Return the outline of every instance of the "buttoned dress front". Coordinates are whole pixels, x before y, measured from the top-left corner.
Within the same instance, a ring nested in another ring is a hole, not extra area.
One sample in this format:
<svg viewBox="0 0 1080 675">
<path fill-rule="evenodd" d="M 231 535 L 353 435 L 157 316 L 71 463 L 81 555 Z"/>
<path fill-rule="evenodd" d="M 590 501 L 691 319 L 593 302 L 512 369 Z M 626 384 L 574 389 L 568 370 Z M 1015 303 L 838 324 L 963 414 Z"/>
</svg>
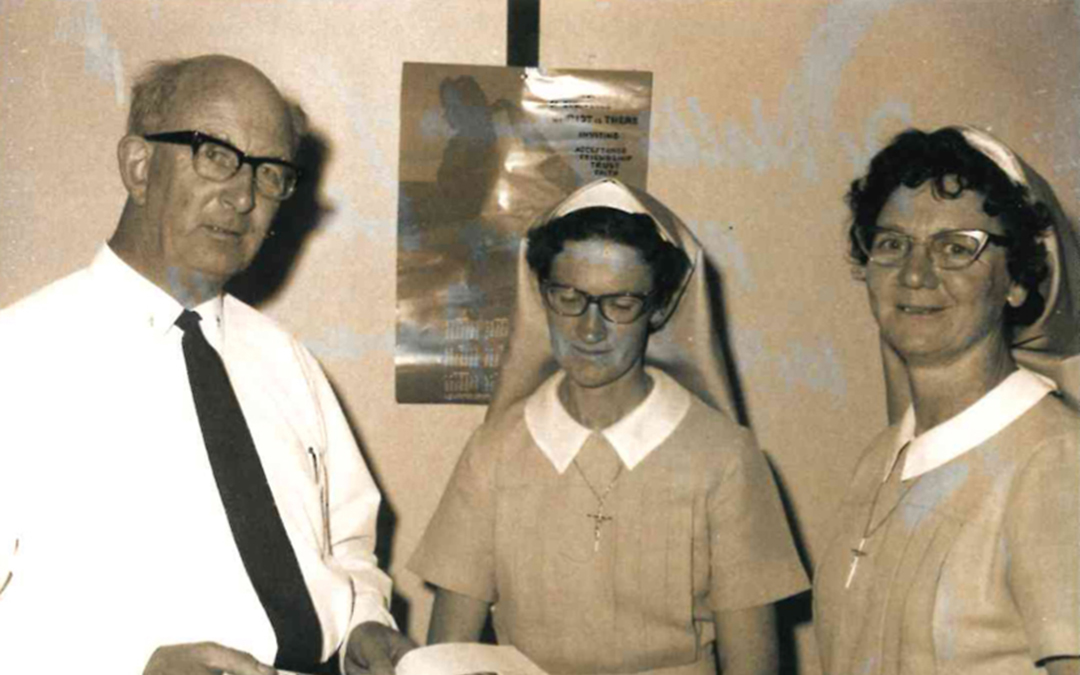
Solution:
<svg viewBox="0 0 1080 675">
<path fill-rule="evenodd" d="M 851 488 L 838 513 L 833 538 L 814 575 L 815 628 L 826 675 L 1022 674 L 1044 672 L 1036 663 L 1050 657 L 1080 655 L 1080 416 L 1050 392 L 1053 385 L 1022 369 L 957 416 L 916 438 L 913 412 L 875 439 L 857 467 Z"/>
<path fill-rule="evenodd" d="M 764 605 L 806 589 L 806 583 L 767 462 L 747 431 L 691 395 L 663 371 L 648 368 L 654 389 L 641 405 L 610 428 L 595 433 L 573 421 L 556 397 L 563 373 L 557 373 L 528 398 L 478 430 L 467 445 L 439 507 L 408 567 L 434 585 L 494 604 L 494 622 L 500 644 L 512 644 L 550 673 L 627 673 L 669 669 L 673 672 L 712 672 L 713 613 Z M 596 524 L 599 514 L 612 518 Z"/>
</svg>

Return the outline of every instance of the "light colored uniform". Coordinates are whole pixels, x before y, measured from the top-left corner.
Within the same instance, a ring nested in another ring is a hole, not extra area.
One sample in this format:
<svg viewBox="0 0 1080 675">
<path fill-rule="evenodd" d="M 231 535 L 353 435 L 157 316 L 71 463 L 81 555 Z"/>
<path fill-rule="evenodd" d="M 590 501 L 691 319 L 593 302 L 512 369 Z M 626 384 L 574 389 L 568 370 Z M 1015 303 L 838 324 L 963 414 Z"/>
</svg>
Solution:
<svg viewBox="0 0 1080 675">
<path fill-rule="evenodd" d="M 555 394 L 563 373 L 557 373 L 528 398 L 477 431 L 466 448 L 439 507 L 408 567 L 435 585 L 494 604 L 494 620 L 500 643 L 513 645 L 550 673 L 626 673 L 681 667 L 687 672 L 711 672 L 712 613 L 763 605 L 805 590 L 807 585 L 767 462 L 748 432 L 697 399 L 662 371 L 648 368 L 655 385 L 647 399 L 626 417 L 602 432 L 592 432 L 573 421 Z M 613 518 L 597 527 L 598 499 L 610 486 L 603 513 Z"/>
<path fill-rule="evenodd" d="M 834 537 L 815 574 L 815 626 L 826 675 L 1012 674 L 1041 672 L 1035 662 L 1048 657 L 1080 655 L 1080 416 L 1049 393 L 1051 385 L 1021 369 L 961 414 L 913 439 L 914 418 L 911 412 L 875 440 L 859 464 L 851 488 L 837 516 Z M 868 532 L 855 572 L 851 572 L 854 551 Z M 901 448 L 911 439 L 911 444 L 898 463 Z M 879 492 L 872 520 L 869 512 Z"/>
</svg>

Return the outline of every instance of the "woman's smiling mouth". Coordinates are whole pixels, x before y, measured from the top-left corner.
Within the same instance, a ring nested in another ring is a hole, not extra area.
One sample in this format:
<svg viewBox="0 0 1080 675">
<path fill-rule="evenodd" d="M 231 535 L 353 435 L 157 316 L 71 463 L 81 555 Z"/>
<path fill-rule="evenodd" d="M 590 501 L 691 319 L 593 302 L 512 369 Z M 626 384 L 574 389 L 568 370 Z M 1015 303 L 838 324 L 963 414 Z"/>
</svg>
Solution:
<svg viewBox="0 0 1080 675">
<path fill-rule="evenodd" d="M 900 312 L 907 315 L 924 316 L 933 315 L 944 311 L 945 307 L 908 305 L 896 305 Z"/>
</svg>

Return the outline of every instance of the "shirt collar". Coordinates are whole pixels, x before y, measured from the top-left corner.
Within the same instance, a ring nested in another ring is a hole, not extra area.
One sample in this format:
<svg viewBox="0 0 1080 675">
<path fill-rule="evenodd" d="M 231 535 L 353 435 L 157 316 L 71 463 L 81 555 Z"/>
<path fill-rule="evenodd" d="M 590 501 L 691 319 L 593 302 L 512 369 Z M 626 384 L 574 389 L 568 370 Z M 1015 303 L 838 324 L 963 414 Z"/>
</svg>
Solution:
<svg viewBox="0 0 1080 675">
<path fill-rule="evenodd" d="M 653 380 L 653 388 L 644 401 L 619 421 L 600 432 L 615 450 L 628 470 L 632 470 L 675 431 L 690 408 L 691 400 L 690 394 L 672 378 L 658 368 L 646 367 L 646 372 Z M 562 370 L 551 377 L 530 396 L 525 407 L 525 422 L 533 439 L 560 475 L 567 469 L 593 431 L 574 420 L 559 400 L 558 388 L 566 374 Z"/>
<path fill-rule="evenodd" d="M 1056 387 L 1051 380 L 1021 367 L 969 407 L 950 419 L 918 436 L 914 435 L 915 419 L 913 407 L 909 407 L 900 422 L 895 450 L 887 466 L 883 480 L 891 473 L 903 447 L 910 442 L 904 461 L 902 480 L 909 480 L 937 468 L 983 443 L 1011 424 Z"/>
<path fill-rule="evenodd" d="M 103 297 L 119 314 L 128 318 L 151 334 L 164 337 L 172 330 L 180 330 L 174 323 L 184 308 L 178 301 L 138 272 L 124 261 L 106 244 L 100 248 L 90 266 L 90 273 L 104 286 Z M 219 294 L 194 308 L 202 316 L 201 327 L 208 341 L 220 351 L 224 339 L 223 296 Z"/>
</svg>

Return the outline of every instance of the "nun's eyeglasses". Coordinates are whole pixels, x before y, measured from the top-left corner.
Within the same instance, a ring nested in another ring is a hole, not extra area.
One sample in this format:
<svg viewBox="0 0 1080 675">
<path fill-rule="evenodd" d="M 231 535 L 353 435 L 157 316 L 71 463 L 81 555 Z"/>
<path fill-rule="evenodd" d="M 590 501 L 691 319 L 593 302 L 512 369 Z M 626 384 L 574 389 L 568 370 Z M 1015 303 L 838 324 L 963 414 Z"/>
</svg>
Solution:
<svg viewBox="0 0 1080 675">
<path fill-rule="evenodd" d="M 639 293 L 617 293 L 594 296 L 571 286 L 546 282 L 541 284 L 541 291 L 546 306 L 557 315 L 568 317 L 577 317 L 583 315 L 591 304 L 596 304 L 602 317 L 607 321 L 618 324 L 629 324 L 641 317 L 650 306 L 655 291 L 643 294 Z"/>
<path fill-rule="evenodd" d="M 944 270 L 958 270 L 968 267 L 976 261 L 990 243 L 1004 247 L 1012 243 L 1010 238 L 975 229 L 967 230 L 948 230 L 939 232 L 925 239 L 917 239 L 898 231 L 875 227 L 855 230 L 856 240 L 859 246 L 873 264 L 890 267 L 901 266 L 909 259 L 916 243 L 925 243 L 931 261 L 936 268 Z"/>
</svg>

